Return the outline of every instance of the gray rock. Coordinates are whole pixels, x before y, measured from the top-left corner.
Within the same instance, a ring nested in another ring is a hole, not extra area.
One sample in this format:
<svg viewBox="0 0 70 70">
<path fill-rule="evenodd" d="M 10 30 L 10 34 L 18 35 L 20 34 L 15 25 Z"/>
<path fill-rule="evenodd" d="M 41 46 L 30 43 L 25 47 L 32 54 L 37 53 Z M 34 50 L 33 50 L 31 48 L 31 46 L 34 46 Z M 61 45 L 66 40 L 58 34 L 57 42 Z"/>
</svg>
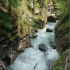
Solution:
<svg viewBox="0 0 70 70">
<path fill-rule="evenodd" d="M 48 28 L 47 27 L 46 32 L 53 32 L 53 30 Z"/>
<path fill-rule="evenodd" d="M 46 45 L 42 43 L 39 45 L 39 50 L 43 51 L 47 51 L 48 49 Z"/>
<path fill-rule="evenodd" d="M 30 33 L 29 36 L 31 38 L 36 38 L 38 36 L 34 33 Z"/>
</svg>

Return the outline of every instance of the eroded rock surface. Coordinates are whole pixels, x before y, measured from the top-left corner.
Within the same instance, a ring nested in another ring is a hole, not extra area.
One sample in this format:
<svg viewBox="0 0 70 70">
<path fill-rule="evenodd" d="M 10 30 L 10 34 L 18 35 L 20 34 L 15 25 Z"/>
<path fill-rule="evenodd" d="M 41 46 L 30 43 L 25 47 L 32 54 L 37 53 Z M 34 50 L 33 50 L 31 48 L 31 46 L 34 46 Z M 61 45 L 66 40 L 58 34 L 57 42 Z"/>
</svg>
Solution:
<svg viewBox="0 0 70 70">
<path fill-rule="evenodd" d="M 12 64 L 15 59 L 17 56 L 19 54 L 25 50 L 23 49 L 30 47 L 30 41 L 28 36 L 25 37 L 21 39 L 17 39 L 13 41 L 9 41 L 8 39 L 4 40 L 2 40 L 4 39 L 0 40 L 1 45 L 0 43 L 0 50 L 1 48 L 0 53 L 0 60 L 2 60 L 6 63 L 4 64 Z M 2 43 L 2 41 L 3 41 L 3 42 Z M 7 62 L 7 60 L 8 60 L 8 61 Z"/>
<path fill-rule="evenodd" d="M 65 51 L 70 47 L 70 40 L 69 39 L 70 39 L 70 33 L 69 33 L 70 25 L 69 25 L 69 22 L 66 22 L 67 19 L 68 19 L 68 15 L 66 15 L 64 18 L 62 18 L 62 20 L 61 20 L 57 24 L 55 28 L 55 36 L 56 36 L 57 49 L 59 53 L 61 54 Z M 66 23 L 65 22 L 66 22 Z"/>
</svg>

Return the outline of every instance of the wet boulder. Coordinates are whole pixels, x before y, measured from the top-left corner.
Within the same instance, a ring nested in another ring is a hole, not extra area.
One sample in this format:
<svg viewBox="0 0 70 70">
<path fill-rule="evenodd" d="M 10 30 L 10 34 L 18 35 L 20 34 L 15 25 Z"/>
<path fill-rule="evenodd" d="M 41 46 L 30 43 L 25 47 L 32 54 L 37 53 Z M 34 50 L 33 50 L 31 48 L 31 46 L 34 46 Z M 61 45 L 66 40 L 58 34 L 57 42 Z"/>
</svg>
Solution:
<svg viewBox="0 0 70 70">
<path fill-rule="evenodd" d="M 48 28 L 47 27 L 46 32 L 53 32 L 53 30 Z"/>
<path fill-rule="evenodd" d="M 48 50 L 47 46 L 43 43 L 42 42 L 39 46 L 39 50 L 43 51 L 47 51 Z"/>
</svg>

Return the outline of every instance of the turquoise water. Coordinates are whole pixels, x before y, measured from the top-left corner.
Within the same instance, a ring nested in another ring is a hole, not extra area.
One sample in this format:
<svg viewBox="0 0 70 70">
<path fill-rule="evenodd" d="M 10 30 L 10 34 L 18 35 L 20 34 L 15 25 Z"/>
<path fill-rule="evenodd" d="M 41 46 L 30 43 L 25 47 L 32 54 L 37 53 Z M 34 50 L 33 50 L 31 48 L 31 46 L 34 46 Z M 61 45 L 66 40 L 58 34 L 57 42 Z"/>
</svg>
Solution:
<svg viewBox="0 0 70 70">
<path fill-rule="evenodd" d="M 57 23 L 48 23 L 48 25 L 47 23 L 43 29 L 39 29 L 37 33 L 35 33 L 39 36 L 36 38 L 32 38 L 30 39 L 32 47 L 28 48 L 26 48 L 24 52 L 19 55 L 18 56 L 14 62 L 7 70 L 50 70 L 50 68 L 53 64 L 58 58 L 59 55 L 56 49 L 54 49 L 50 46 L 50 42 L 51 42 L 55 43 L 54 34 L 54 28 L 56 24 Z M 45 52 L 39 50 L 39 44 L 41 44 L 42 43 L 46 44 L 46 47 L 48 47 L 48 50 Z M 46 28 L 49 28 L 53 30 L 53 32 L 46 32 Z"/>
</svg>

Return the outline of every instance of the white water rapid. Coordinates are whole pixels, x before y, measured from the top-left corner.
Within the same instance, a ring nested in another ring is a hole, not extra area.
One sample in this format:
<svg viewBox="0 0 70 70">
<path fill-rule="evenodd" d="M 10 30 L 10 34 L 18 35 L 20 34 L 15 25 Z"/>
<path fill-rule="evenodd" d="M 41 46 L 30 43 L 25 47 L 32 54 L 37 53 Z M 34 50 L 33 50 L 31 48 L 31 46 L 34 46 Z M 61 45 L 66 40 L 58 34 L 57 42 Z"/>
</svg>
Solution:
<svg viewBox="0 0 70 70">
<path fill-rule="evenodd" d="M 55 43 L 54 36 L 54 28 L 56 24 L 57 23 L 48 23 L 48 25 L 47 23 L 43 29 L 39 29 L 37 33 L 35 33 L 39 36 L 36 38 L 31 38 L 31 41 L 30 39 L 32 47 L 28 48 L 26 48 L 24 52 L 19 55 L 18 56 L 14 62 L 7 70 L 50 70 L 51 65 L 56 61 L 59 55 L 57 51 L 55 50 L 57 49 L 53 49 L 50 45 L 50 41 L 51 42 Z M 39 44 L 41 44 L 42 43 L 46 44 L 46 47 L 48 47 L 48 51 L 44 52 L 44 51 L 39 50 Z M 53 32 L 46 32 L 46 28 L 49 28 L 53 30 Z"/>
</svg>

